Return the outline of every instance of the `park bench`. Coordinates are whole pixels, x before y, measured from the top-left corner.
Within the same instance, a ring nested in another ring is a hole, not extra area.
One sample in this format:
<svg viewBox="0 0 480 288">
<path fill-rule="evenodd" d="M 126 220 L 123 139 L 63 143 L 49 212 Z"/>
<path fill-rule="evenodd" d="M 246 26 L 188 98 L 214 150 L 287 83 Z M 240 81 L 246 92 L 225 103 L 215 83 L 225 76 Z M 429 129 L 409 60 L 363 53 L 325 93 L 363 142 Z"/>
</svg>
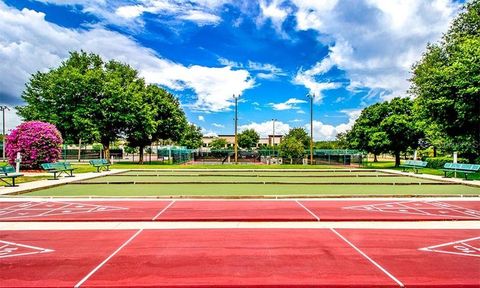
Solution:
<svg viewBox="0 0 480 288">
<path fill-rule="evenodd" d="M 466 181 L 467 179 L 468 174 L 476 173 L 480 171 L 480 165 L 475 164 L 471 164 L 451 163 L 445 163 L 444 167 L 440 170 L 444 171 L 445 175 L 444 177 L 448 177 L 448 175 L 452 175 L 456 173 L 463 173 Z"/>
<path fill-rule="evenodd" d="M 59 176 L 63 173 L 67 174 L 66 178 L 67 177 L 74 177 L 73 172 L 73 170 L 75 170 L 69 162 L 57 162 L 53 163 L 45 163 L 41 164 L 42 169 L 49 173 L 53 173 L 53 179 L 50 180 L 58 180 L 58 176 Z"/>
<path fill-rule="evenodd" d="M 103 169 L 106 171 L 109 171 L 109 166 L 112 164 L 106 159 L 93 159 L 95 160 L 90 160 L 89 163 L 97 169 L 97 172 L 100 172 L 102 168 Z"/>
<path fill-rule="evenodd" d="M 404 163 L 399 166 L 404 172 L 408 170 L 408 169 L 412 169 L 414 172 L 415 173 L 419 173 L 419 170 L 424 168 L 426 167 L 428 163 L 424 161 L 416 160 L 406 160 Z"/>
<path fill-rule="evenodd" d="M 15 187 L 16 186 L 15 183 L 16 178 L 23 176 L 23 174 L 19 173 L 17 173 L 14 167 L 9 165 L 5 166 L 2 166 L 0 172 L 0 180 L 7 184 L 7 186 L 11 187 Z M 4 179 L 11 179 L 11 183 L 6 180 Z"/>
</svg>

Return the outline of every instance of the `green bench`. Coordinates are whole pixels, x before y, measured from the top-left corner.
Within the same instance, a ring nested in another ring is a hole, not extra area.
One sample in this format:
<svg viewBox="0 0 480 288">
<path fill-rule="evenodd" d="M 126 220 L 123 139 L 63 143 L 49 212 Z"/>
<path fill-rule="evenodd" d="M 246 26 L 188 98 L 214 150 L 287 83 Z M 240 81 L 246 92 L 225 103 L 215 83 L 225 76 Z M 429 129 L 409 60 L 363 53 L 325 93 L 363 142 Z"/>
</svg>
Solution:
<svg viewBox="0 0 480 288">
<path fill-rule="evenodd" d="M 463 173 L 466 181 L 467 179 L 468 174 L 476 173 L 480 171 L 480 165 L 475 164 L 471 164 L 451 163 L 445 163 L 444 167 L 440 170 L 444 171 L 445 175 L 444 177 L 448 177 L 448 175 L 452 175 L 456 173 Z"/>
<path fill-rule="evenodd" d="M 54 163 L 45 163 L 41 164 L 42 169 L 49 173 L 53 173 L 54 178 L 49 180 L 58 180 L 58 176 L 59 176 L 63 173 L 67 174 L 66 178 L 67 177 L 74 177 L 73 172 L 76 169 L 68 162 L 56 162 Z"/>
<path fill-rule="evenodd" d="M 0 180 L 7 184 L 8 187 L 16 187 L 15 182 L 16 178 L 23 176 L 24 175 L 20 173 L 16 173 L 16 171 L 14 167 L 9 165 L 5 166 L 2 166 L 0 172 Z M 4 179 L 11 179 L 11 183 L 6 180 Z"/>
<path fill-rule="evenodd" d="M 106 171 L 109 171 L 109 166 L 111 166 L 111 163 L 106 159 L 93 159 L 95 160 L 90 160 L 89 163 L 97 169 L 97 172 L 100 172 L 102 168 L 103 169 Z"/>
<path fill-rule="evenodd" d="M 414 160 L 406 160 L 404 163 L 399 166 L 404 172 L 408 170 L 408 169 L 412 169 L 414 172 L 415 173 L 419 173 L 419 170 L 424 168 L 426 167 L 428 163 L 426 161 Z"/>
</svg>

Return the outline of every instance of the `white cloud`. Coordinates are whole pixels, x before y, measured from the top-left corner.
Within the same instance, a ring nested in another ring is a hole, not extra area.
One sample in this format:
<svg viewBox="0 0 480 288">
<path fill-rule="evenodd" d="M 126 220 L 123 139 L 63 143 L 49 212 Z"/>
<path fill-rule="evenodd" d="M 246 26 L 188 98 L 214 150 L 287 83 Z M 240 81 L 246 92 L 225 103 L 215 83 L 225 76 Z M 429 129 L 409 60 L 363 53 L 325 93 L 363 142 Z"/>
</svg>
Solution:
<svg viewBox="0 0 480 288">
<path fill-rule="evenodd" d="M 362 110 L 343 110 L 340 112 L 347 114 L 349 118 L 348 122 L 344 123 L 334 126 L 335 125 L 324 124 L 323 122 L 314 120 L 313 125 L 314 130 L 313 133 L 313 137 L 315 141 L 324 140 L 334 140 L 337 134 L 345 132 L 351 128 L 360 114 Z M 310 122 L 304 126 L 307 131 L 310 131 Z"/>
<path fill-rule="evenodd" d="M 270 1 L 260 0 L 259 4 L 261 12 L 257 20 L 257 25 L 261 25 L 265 23 L 265 21 L 270 20 L 275 30 L 281 35 L 286 38 L 288 36 L 283 32 L 282 27 L 283 23 L 287 17 L 290 12 L 288 7 L 284 8 L 281 7 L 283 0 L 274 0 Z"/>
<path fill-rule="evenodd" d="M 208 1 L 204 0 L 179 1 L 175 0 L 140 0 L 133 4 L 129 4 L 125 5 L 125 1 L 87 0 L 34 0 L 40 2 L 58 5 L 71 6 L 80 6 L 83 12 L 93 14 L 109 24 L 113 24 L 135 29 L 131 26 L 144 26 L 141 17 L 145 12 L 157 15 L 157 20 L 160 21 L 160 15 L 170 20 L 184 20 L 193 22 L 200 26 L 207 25 L 217 25 L 222 19 L 217 16 L 219 10 L 224 4 L 230 2 L 225 0 L 212 0 Z"/>
<path fill-rule="evenodd" d="M 318 62 L 311 68 L 305 71 L 301 69 L 297 72 L 297 74 L 293 80 L 293 83 L 304 86 L 309 89 L 309 93 L 315 95 L 314 101 L 319 102 L 323 97 L 322 91 L 326 90 L 337 89 L 342 85 L 340 83 L 330 82 L 325 82 L 317 81 L 315 77 L 322 75 L 329 71 L 334 65 L 334 63 L 329 57 L 325 57 L 322 61 Z"/>
<path fill-rule="evenodd" d="M 250 124 L 244 125 L 240 125 L 238 130 L 243 131 L 248 129 L 252 129 L 256 131 L 262 137 L 267 137 L 267 136 L 272 134 L 273 132 L 273 121 L 268 121 L 260 123 L 252 122 Z M 291 128 L 289 124 L 281 122 L 282 121 L 275 121 L 275 134 L 278 135 L 285 135 L 290 129 Z"/>
<path fill-rule="evenodd" d="M 457 13 L 461 3 L 457 1 L 445 0 L 420 1 L 416 0 L 369 0 L 355 1 L 353 9 L 350 1 L 325 0 L 323 1 L 291 0 L 297 8 L 294 12 L 298 30 L 313 30 L 319 33 L 318 41 L 330 46 L 330 52 L 328 56 L 319 62 L 310 70 L 312 75 L 298 73 L 295 82 L 304 85 L 311 91 L 318 91 L 324 89 L 330 89 L 332 84 L 318 83 L 312 76 L 321 74 L 325 69 L 334 65 L 345 71 L 351 83 L 348 89 L 354 91 L 361 89 L 371 89 L 377 92 L 375 97 L 386 99 L 404 95 L 409 85 L 408 81 L 410 68 L 421 56 L 427 43 L 438 41 L 442 33 L 446 31 L 451 20 Z M 266 13 L 263 17 L 270 17 Z M 287 7 L 282 9 L 287 12 Z M 275 19 L 280 18 L 271 16 Z"/>
<path fill-rule="evenodd" d="M 7 6 L 0 1 L 0 59 L 3 65 L 0 66 L 0 94 L 9 96 L 12 101 L 20 102 L 19 97 L 29 76 L 37 71 L 44 71 L 59 65 L 61 61 L 68 57 L 68 51 L 81 50 L 97 53 L 105 59 L 115 59 L 129 64 L 139 70 L 140 74 L 149 83 L 156 83 L 175 90 L 192 89 L 198 98 L 192 105 L 193 109 L 208 111 L 220 111 L 229 109 L 233 104 L 232 94 L 241 94 L 245 90 L 253 87 L 254 81 L 247 70 L 234 70 L 230 67 L 216 68 L 193 65 L 188 67 L 161 57 L 153 50 L 141 46 L 131 39 L 118 33 L 101 28 L 95 28 L 88 30 L 64 28 L 46 21 L 43 13 L 27 9 L 19 10 Z"/>
<path fill-rule="evenodd" d="M 249 60 L 245 66 L 243 63 L 229 60 L 225 58 L 220 57 L 218 60 L 220 64 L 234 68 L 242 69 L 246 69 L 252 72 L 257 72 L 256 77 L 263 79 L 271 80 L 276 79 L 280 76 L 286 76 L 287 74 L 280 68 L 272 64 L 266 63 L 262 63 L 251 61 Z"/>
<path fill-rule="evenodd" d="M 301 109 L 296 105 L 299 104 L 307 103 L 307 101 L 298 99 L 296 98 L 291 98 L 286 101 L 281 103 L 269 103 L 270 106 L 275 110 L 294 110 Z"/>
<path fill-rule="evenodd" d="M 220 124 L 216 123 L 212 123 L 212 127 L 213 126 L 217 128 L 225 128 L 225 125 Z"/>
<path fill-rule="evenodd" d="M 198 120 L 204 122 L 205 120 L 204 116 L 200 115 L 198 116 Z"/>
</svg>

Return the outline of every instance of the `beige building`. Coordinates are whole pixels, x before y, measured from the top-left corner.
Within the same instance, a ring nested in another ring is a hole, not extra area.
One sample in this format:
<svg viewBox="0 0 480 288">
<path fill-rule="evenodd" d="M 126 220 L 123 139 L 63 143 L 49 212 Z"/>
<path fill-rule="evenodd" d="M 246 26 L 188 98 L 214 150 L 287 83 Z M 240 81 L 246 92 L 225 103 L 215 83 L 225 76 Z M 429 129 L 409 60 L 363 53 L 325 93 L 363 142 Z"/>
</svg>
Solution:
<svg viewBox="0 0 480 288">
<path fill-rule="evenodd" d="M 202 147 L 207 148 L 208 148 L 210 144 L 213 140 L 217 138 L 221 138 L 226 139 L 227 143 L 228 143 L 226 147 L 225 148 L 233 147 L 231 148 L 233 148 L 235 140 L 235 136 L 233 135 L 219 135 L 216 137 L 211 136 L 203 137 L 202 139 L 203 143 Z M 272 135 L 268 135 L 268 137 L 262 137 L 259 139 L 259 143 L 257 143 L 257 147 L 273 145 L 277 145 L 282 141 L 283 135 L 275 135 L 275 137 Z"/>
</svg>

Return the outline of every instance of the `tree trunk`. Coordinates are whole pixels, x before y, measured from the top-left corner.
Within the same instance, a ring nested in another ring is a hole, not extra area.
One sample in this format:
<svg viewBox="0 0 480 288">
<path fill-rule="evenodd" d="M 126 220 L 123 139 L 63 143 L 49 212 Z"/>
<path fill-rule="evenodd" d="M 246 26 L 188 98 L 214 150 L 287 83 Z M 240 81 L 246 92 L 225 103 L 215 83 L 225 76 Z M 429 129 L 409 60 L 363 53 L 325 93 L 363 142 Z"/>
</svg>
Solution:
<svg viewBox="0 0 480 288">
<path fill-rule="evenodd" d="M 395 157 L 395 167 L 398 167 L 400 164 L 400 152 L 396 152 L 394 153 Z"/>
<path fill-rule="evenodd" d="M 144 164 L 144 150 L 145 146 L 140 146 L 139 149 L 139 164 Z"/>
<path fill-rule="evenodd" d="M 110 152 L 109 143 L 110 145 L 109 141 L 102 141 L 103 149 L 103 158 L 109 160 L 110 158 Z"/>
<path fill-rule="evenodd" d="M 378 162 L 377 155 L 378 154 L 374 154 L 374 158 L 373 162 Z"/>
<path fill-rule="evenodd" d="M 434 145 L 433 148 L 433 157 L 437 157 L 437 149 Z"/>
<path fill-rule="evenodd" d="M 81 139 L 79 139 L 79 143 L 78 154 L 78 162 L 81 162 L 81 147 L 82 143 Z"/>
</svg>

